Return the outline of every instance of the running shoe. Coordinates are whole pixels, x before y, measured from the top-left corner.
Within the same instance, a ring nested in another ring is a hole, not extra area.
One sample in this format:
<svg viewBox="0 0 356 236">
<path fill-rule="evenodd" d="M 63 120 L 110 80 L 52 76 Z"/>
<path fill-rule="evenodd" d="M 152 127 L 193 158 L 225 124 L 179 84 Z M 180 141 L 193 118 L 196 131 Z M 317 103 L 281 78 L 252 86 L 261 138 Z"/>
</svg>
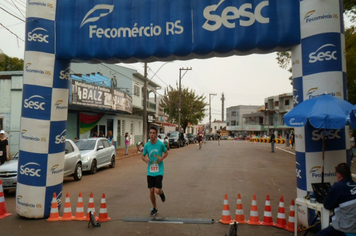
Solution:
<svg viewBox="0 0 356 236">
<path fill-rule="evenodd" d="M 152 217 L 157 215 L 158 213 L 158 209 L 154 208 L 151 208 L 150 216 L 152 216 Z"/>
<path fill-rule="evenodd" d="M 165 203 L 165 195 L 162 189 L 162 193 L 159 195 L 163 203 L 164 201 Z"/>
</svg>

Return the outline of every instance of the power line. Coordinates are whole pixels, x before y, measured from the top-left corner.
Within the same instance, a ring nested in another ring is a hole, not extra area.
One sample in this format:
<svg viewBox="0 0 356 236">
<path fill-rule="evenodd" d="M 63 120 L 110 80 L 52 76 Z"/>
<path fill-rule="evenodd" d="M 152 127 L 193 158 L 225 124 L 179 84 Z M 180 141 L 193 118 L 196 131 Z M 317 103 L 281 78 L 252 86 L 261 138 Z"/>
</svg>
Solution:
<svg viewBox="0 0 356 236">
<path fill-rule="evenodd" d="M 16 36 L 17 38 L 18 39 L 19 39 L 24 42 L 24 40 L 19 37 L 19 36 L 14 33 L 9 29 L 0 23 L 0 25 L 10 32 L 12 34 Z"/>
<path fill-rule="evenodd" d="M 25 17 L 17 6 L 13 1 L 14 0 L 11 0 L 14 5 L 18 10 L 23 17 Z"/>
<path fill-rule="evenodd" d="M 1 9 L 10 15 L 16 18 L 21 21 L 25 22 L 26 21 L 16 16 L 8 11 L 1 7 L 0 8 Z"/>
</svg>

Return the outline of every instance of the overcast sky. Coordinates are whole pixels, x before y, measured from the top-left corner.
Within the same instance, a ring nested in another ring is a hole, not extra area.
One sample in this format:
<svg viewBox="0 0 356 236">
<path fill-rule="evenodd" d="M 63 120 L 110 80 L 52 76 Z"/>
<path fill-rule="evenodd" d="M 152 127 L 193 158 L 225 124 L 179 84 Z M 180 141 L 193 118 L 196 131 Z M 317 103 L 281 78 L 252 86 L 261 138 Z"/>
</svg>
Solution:
<svg viewBox="0 0 356 236">
<path fill-rule="evenodd" d="M 292 75 L 288 71 L 279 67 L 276 60 L 276 53 L 262 55 L 260 54 L 254 54 L 247 56 L 233 56 L 225 58 L 213 58 L 201 60 L 173 61 L 165 64 L 165 62 L 156 62 L 148 64 L 149 69 L 148 78 L 150 78 L 156 73 L 152 80 L 162 86 L 162 90 L 158 91 L 160 94 L 164 94 L 164 88 L 171 84 L 174 87 L 179 78 L 179 68 L 193 68 L 185 74 L 182 80 L 182 86 L 192 89 L 198 94 L 203 94 L 206 98 L 206 102 L 209 103 L 209 94 L 215 93 L 218 95 L 212 97 L 211 103 L 212 111 L 212 121 L 215 119 L 220 120 L 222 111 L 221 97 L 223 92 L 225 95 L 225 113 L 227 107 L 239 105 L 263 105 L 265 97 L 274 96 L 283 93 L 288 93 L 292 92 L 292 87 L 288 78 Z M 4 0 L 0 2 L 0 42 L 0 49 L 6 54 L 11 57 L 24 58 L 25 24 L 25 0 Z M 135 69 L 143 75 L 143 63 L 136 63 L 134 64 L 122 64 L 120 65 Z M 206 116 L 203 121 L 208 123 L 208 106 Z M 17 19 L 4 11 L 8 11 L 22 20 Z M 14 2 L 19 9 L 15 8 L 13 4 Z M 11 31 L 6 30 L 3 25 Z"/>
</svg>

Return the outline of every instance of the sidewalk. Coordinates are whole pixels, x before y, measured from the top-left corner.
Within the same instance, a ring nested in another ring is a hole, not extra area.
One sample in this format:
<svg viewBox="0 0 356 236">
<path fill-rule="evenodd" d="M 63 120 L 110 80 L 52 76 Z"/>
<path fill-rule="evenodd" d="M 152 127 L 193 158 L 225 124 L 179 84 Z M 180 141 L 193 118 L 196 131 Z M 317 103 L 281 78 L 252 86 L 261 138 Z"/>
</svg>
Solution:
<svg viewBox="0 0 356 236">
<path fill-rule="evenodd" d="M 125 155 L 125 147 L 121 148 L 121 147 L 116 150 L 116 160 L 122 159 L 134 156 L 138 156 L 142 155 L 141 153 L 137 153 L 137 149 L 135 145 L 130 145 L 128 151 L 129 155 Z"/>
</svg>

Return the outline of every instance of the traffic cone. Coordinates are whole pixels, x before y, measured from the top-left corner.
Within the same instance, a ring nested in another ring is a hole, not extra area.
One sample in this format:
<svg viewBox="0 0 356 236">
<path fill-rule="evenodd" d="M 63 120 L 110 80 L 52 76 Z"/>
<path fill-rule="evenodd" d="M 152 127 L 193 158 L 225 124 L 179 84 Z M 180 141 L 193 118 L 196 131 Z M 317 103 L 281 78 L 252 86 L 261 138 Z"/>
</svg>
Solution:
<svg viewBox="0 0 356 236">
<path fill-rule="evenodd" d="M 0 219 L 4 218 L 12 214 L 13 213 L 7 213 L 6 209 L 4 193 L 3 190 L 2 181 L 0 178 Z"/>
<path fill-rule="evenodd" d="M 74 215 L 73 217 L 72 212 L 70 200 L 69 194 L 67 191 L 66 196 L 65 203 L 62 219 L 62 221 L 70 221 L 74 219 Z"/>
<path fill-rule="evenodd" d="M 237 201 L 235 216 L 235 222 L 239 223 L 240 224 L 246 224 L 246 221 L 244 215 L 242 203 L 240 192 L 239 194 L 238 192 Z"/>
<path fill-rule="evenodd" d="M 250 218 L 247 222 L 247 224 L 252 225 L 261 225 L 261 222 L 259 221 L 258 212 L 257 206 L 256 195 L 253 195 L 252 206 L 251 204 Z"/>
<path fill-rule="evenodd" d="M 288 221 L 288 225 L 285 228 L 286 230 L 291 232 L 295 232 L 295 206 L 293 198 L 291 201 L 290 210 Z M 302 230 L 298 228 L 298 232 L 299 232 Z"/>
<path fill-rule="evenodd" d="M 86 217 L 84 213 L 84 209 L 83 202 L 82 194 L 80 191 L 77 204 L 76 212 L 75 215 L 74 220 L 81 221 L 87 220 L 86 219 Z"/>
<path fill-rule="evenodd" d="M 277 217 L 277 221 L 275 225 L 276 227 L 281 228 L 285 228 L 286 226 L 286 220 L 285 213 L 284 202 L 283 195 L 280 199 L 279 208 Z"/>
<path fill-rule="evenodd" d="M 47 221 L 57 221 L 61 220 L 61 217 L 59 216 L 58 205 L 56 193 L 54 191 L 52 200 L 51 205 L 51 209 L 49 219 L 48 217 Z"/>
<path fill-rule="evenodd" d="M 267 194 L 265 206 L 264 217 L 262 223 L 262 225 L 269 226 L 273 226 L 276 224 L 273 221 L 272 217 L 271 206 L 269 194 L 268 196 Z"/>
<path fill-rule="evenodd" d="M 223 224 L 228 224 L 233 223 L 233 220 L 232 222 L 231 217 L 229 209 L 228 198 L 226 193 L 225 195 L 224 201 L 223 203 L 222 218 L 219 222 Z"/>
<path fill-rule="evenodd" d="M 90 196 L 89 202 L 88 204 L 87 215 L 86 220 L 88 220 L 89 222 L 90 218 L 90 213 L 91 211 L 94 215 L 96 220 L 98 219 L 96 216 L 95 212 L 95 208 L 93 194 L 91 191 Z"/>
<path fill-rule="evenodd" d="M 99 212 L 99 216 L 98 221 L 101 222 L 105 222 L 110 220 L 112 218 L 108 217 L 106 202 L 105 195 L 103 192 L 102 196 L 100 208 Z"/>
</svg>

